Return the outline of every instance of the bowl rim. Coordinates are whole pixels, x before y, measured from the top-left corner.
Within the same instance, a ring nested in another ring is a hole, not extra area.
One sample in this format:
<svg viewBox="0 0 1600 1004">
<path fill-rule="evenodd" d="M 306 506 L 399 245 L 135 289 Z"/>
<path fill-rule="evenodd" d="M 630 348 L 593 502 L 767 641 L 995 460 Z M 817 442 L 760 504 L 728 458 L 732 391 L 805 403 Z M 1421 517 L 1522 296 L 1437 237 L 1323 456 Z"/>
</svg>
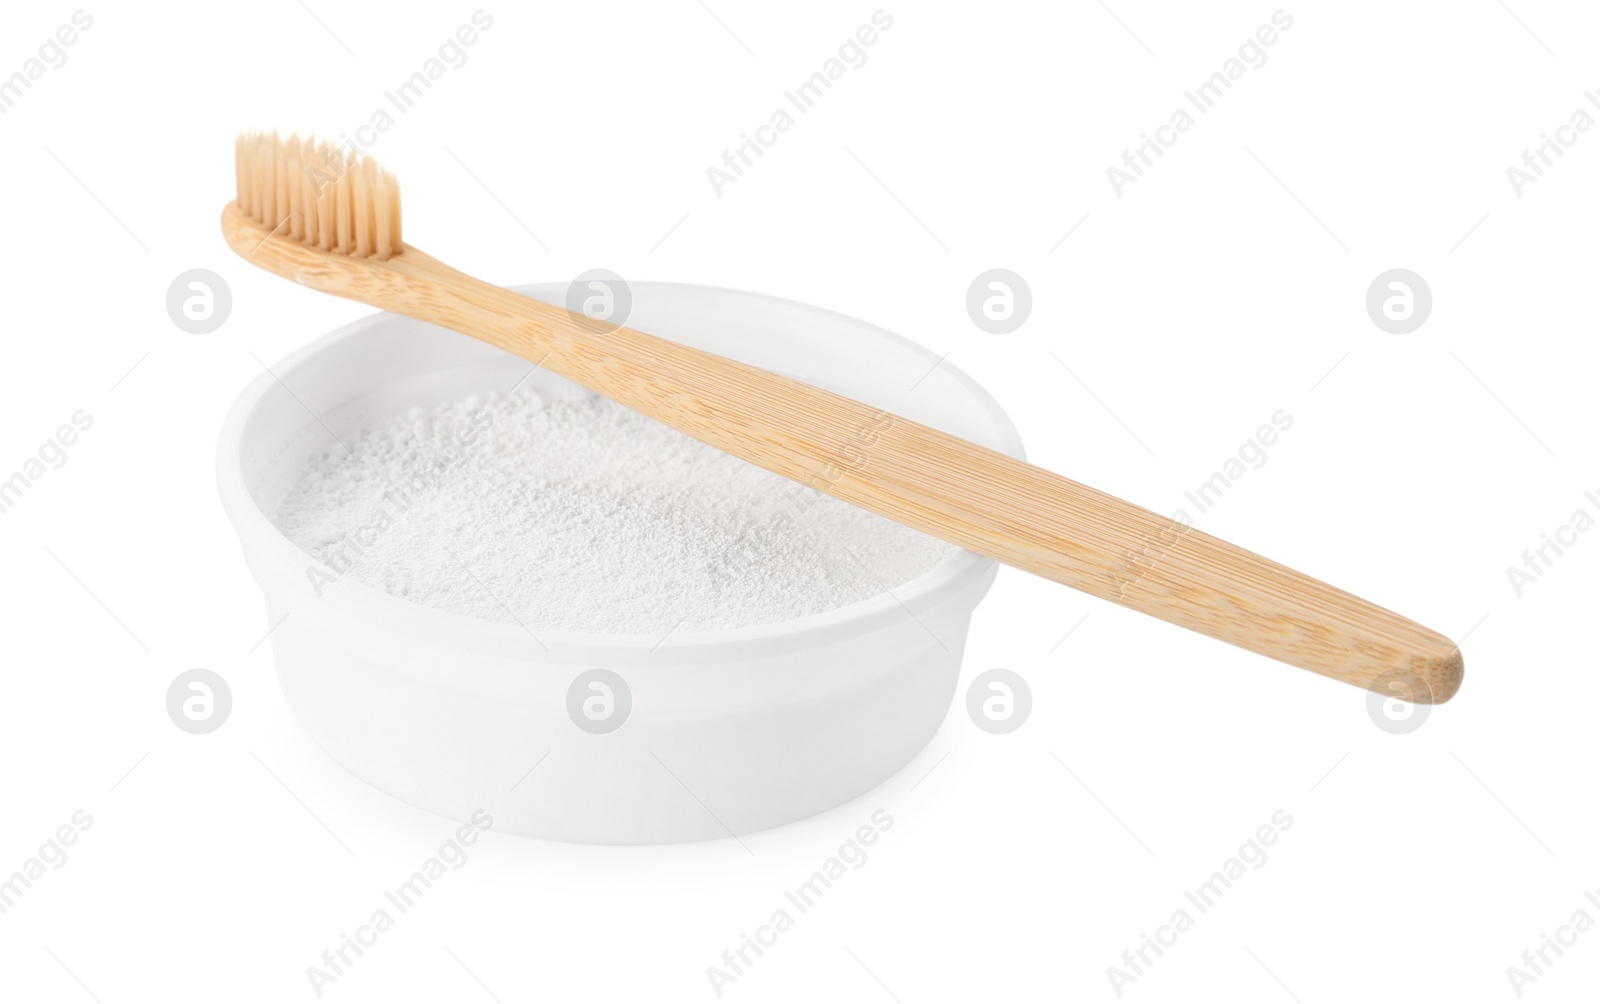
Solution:
<svg viewBox="0 0 1600 1004">
<path fill-rule="evenodd" d="M 815 641 L 831 642 L 876 629 L 907 614 L 922 624 L 918 615 L 979 582 L 986 593 L 998 563 L 962 548 L 918 577 L 866 599 L 834 609 L 774 623 L 705 631 L 632 634 L 530 628 L 443 610 L 394 595 L 341 574 L 315 601 L 333 611 L 431 642 L 521 656 L 547 662 L 593 660 L 601 652 L 613 660 L 681 663 L 714 655 L 718 661 L 791 649 Z M 298 370 L 344 343 L 397 320 L 424 324 L 404 315 L 379 311 L 318 336 L 264 370 L 241 391 L 224 418 L 217 446 L 217 484 L 224 510 L 240 539 L 253 575 L 262 578 L 256 561 L 266 561 L 271 571 L 291 579 L 302 578 L 309 567 L 327 567 L 284 535 L 250 493 L 243 474 L 242 435 L 266 395 Z M 632 289 L 673 289 L 759 301 L 836 317 L 870 330 L 872 335 L 941 369 L 967 392 L 997 429 L 1003 451 L 1020 459 L 1025 455 L 1019 432 L 998 401 L 970 376 L 920 344 L 870 322 L 823 307 L 766 293 L 689 283 L 630 280 Z M 538 299 L 537 292 L 565 289 L 566 282 L 508 284 L 505 288 Z M 948 642 L 921 625 L 941 646 Z"/>
</svg>

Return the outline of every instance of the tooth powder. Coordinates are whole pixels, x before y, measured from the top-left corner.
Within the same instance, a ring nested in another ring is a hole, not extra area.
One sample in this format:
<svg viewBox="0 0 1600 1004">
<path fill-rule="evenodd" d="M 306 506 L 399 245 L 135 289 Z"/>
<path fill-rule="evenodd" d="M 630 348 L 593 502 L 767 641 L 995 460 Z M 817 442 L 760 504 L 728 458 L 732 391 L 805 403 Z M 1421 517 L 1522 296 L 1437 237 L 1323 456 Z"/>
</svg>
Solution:
<svg viewBox="0 0 1600 1004">
<path fill-rule="evenodd" d="M 930 570 L 957 548 L 723 453 L 568 381 L 541 373 L 539 385 L 411 410 L 311 460 L 277 508 L 274 522 L 287 537 L 319 561 L 307 574 L 319 594 L 343 577 L 440 610 L 537 629 L 652 635 L 737 628 L 774 623 L 832 610 L 893 590 Z"/>
</svg>

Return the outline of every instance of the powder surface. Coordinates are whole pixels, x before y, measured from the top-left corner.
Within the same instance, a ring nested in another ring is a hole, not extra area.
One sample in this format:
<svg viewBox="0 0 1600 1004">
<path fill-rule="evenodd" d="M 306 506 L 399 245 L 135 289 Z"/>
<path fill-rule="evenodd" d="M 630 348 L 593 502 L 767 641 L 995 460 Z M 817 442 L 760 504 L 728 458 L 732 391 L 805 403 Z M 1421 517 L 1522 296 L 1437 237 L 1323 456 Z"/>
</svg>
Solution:
<svg viewBox="0 0 1600 1004">
<path fill-rule="evenodd" d="M 427 606 L 529 628 L 654 635 L 770 624 L 835 609 L 901 586 L 957 551 L 952 545 L 866 512 L 716 450 L 568 381 L 541 373 L 541 385 L 417 409 L 313 459 L 279 505 L 274 522 L 287 537 L 338 574 Z"/>
</svg>

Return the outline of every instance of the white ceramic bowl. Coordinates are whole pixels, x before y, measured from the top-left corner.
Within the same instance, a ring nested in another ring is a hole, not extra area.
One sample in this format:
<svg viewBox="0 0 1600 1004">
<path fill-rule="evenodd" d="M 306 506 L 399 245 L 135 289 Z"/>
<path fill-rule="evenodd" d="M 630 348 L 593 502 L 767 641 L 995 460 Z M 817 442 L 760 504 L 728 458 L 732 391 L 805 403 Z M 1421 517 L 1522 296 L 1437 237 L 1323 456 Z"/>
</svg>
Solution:
<svg viewBox="0 0 1600 1004">
<path fill-rule="evenodd" d="M 908 763 L 930 740 L 951 704 L 971 613 L 994 579 L 995 563 L 963 550 L 891 593 L 814 616 L 748 629 L 649 637 L 521 629 L 425 607 L 346 579 L 314 589 L 311 568 L 326 570 L 274 528 L 270 516 L 309 457 L 414 405 L 511 388 L 531 364 L 462 335 L 400 316 L 378 314 L 321 337 L 273 367 L 245 389 L 226 419 L 217 454 L 220 495 L 265 598 L 276 667 L 290 709 L 316 742 L 352 773 L 402 800 L 457 820 L 487 809 L 498 830 L 593 843 L 661 843 L 721 837 L 777 826 L 833 807 L 876 787 Z M 960 370 L 885 330 L 829 311 L 755 294 L 667 283 L 635 283 L 629 325 L 843 393 L 1019 457 L 1023 453 L 1016 430 L 996 402 Z M 599 735 L 579 729 L 568 715 L 568 691 L 578 674 L 599 666 L 620 673 L 632 695 L 632 710 L 620 729 Z M 517 287 L 530 297 L 563 303 L 564 283 Z"/>
</svg>

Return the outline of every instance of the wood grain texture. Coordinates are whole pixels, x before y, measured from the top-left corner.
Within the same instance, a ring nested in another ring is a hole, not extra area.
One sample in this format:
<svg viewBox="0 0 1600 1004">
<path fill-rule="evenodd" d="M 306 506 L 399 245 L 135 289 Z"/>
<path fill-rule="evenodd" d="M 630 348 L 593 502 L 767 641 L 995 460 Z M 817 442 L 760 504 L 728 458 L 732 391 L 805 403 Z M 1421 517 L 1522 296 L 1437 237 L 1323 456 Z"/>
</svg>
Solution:
<svg viewBox="0 0 1600 1004">
<path fill-rule="evenodd" d="M 1332 678 L 1420 703 L 1439 703 L 1455 695 L 1463 676 L 1463 657 L 1450 639 L 1386 609 L 1234 545 L 1043 469 L 827 391 L 626 328 L 606 330 L 563 309 L 511 293 L 458 272 L 408 245 L 387 261 L 344 256 L 270 234 L 231 203 L 223 213 L 222 226 L 229 244 L 250 262 L 309 287 L 458 330 L 535 362 L 727 453 L 959 546 L 1191 630 Z"/>
</svg>

